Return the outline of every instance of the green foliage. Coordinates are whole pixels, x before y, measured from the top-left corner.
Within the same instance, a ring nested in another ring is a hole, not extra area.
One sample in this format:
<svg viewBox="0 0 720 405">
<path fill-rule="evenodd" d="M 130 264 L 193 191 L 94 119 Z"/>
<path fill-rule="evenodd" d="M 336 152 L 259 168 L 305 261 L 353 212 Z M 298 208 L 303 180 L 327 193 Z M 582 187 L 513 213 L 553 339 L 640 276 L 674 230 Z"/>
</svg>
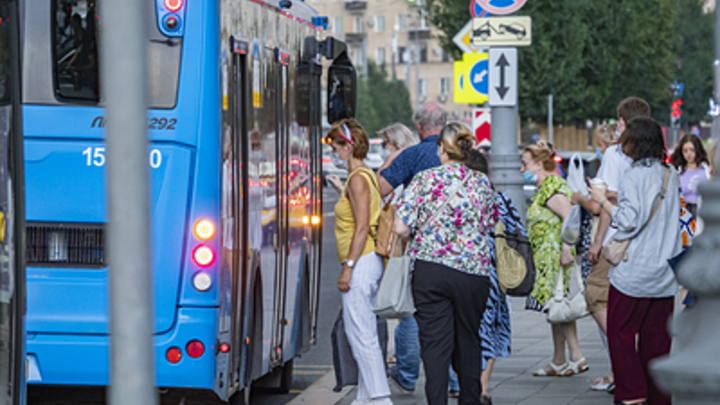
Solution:
<svg viewBox="0 0 720 405">
<path fill-rule="evenodd" d="M 530 15 L 533 19 L 533 45 L 519 49 L 519 83 L 520 113 L 523 118 L 541 121 L 546 119 L 548 94 L 554 93 L 554 115 L 557 124 L 583 123 L 588 119 L 615 118 L 617 105 L 623 98 L 633 95 L 644 98 L 651 104 L 656 118 L 667 123 L 671 98 L 669 84 L 676 79 L 685 83 L 685 118 L 696 121 L 704 115 L 712 81 L 712 15 L 702 14 L 702 0 L 531 0 L 520 11 L 520 15 Z M 458 57 L 460 52 L 450 40 L 469 18 L 468 2 L 455 0 L 428 0 L 427 5 L 431 20 L 443 33 L 441 42 L 445 50 Z M 676 68 L 678 59 L 682 59 L 682 70 Z"/>
<path fill-rule="evenodd" d="M 410 99 L 410 94 L 402 81 L 389 79 L 384 65 L 379 67 L 372 62 L 368 62 L 368 71 L 367 80 L 358 79 L 357 118 L 364 127 L 369 136 L 373 137 L 377 131 L 388 125 L 399 122 L 414 128 L 412 117 L 413 111 Z"/>
</svg>

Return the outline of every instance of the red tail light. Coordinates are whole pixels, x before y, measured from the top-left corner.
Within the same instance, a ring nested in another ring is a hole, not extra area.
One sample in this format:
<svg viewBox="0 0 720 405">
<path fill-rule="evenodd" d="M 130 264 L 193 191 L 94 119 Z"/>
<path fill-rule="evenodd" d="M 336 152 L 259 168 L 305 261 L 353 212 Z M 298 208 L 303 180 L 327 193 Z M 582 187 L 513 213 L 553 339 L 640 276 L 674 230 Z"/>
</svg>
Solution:
<svg viewBox="0 0 720 405">
<path fill-rule="evenodd" d="M 214 252 L 209 247 L 205 246 L 198 246 L 193 252 L 192 257 L 194 262 L 198 265 L 202 267 L 208 266 L 212 264 L 214 260 Z"/>
<path fill-rule="evenodd" d="M 183 0 L 165 0 L 164 2 L 165 6 L 168 10 L 172 12 L 176 12 L 182 8 L 183 4 Z"/>
<path fill-rule="evenodd" d="M 203 343 L 198 340 L 191 340 L 186 346 L 186 351 L 188 355 L 192 358 L 197 358 L 201 357 L 204 353 L 205 349 Z"/>
<path fill-rule="evenodd" d="M 166 354 L 166 358 L 169 362 L 173 364 L 177 364 L 181 359 L 182 357 L 182 353 L 180 349 L 176 347 L 172 347 L 167 350 Z"/>
<path fill-rule="evenodd" d="M 228 353 L 230 349 L 230 346 L 226 343 L 222 343 L 219 348 L 221 353 Z"/>
<path fill-rule="evenodd" d="M 556 163 L 560 163 L 564 160 L 563 159 L 561 156 L 557 155 L 556 154 L 553 158 Z"/>
</svg>

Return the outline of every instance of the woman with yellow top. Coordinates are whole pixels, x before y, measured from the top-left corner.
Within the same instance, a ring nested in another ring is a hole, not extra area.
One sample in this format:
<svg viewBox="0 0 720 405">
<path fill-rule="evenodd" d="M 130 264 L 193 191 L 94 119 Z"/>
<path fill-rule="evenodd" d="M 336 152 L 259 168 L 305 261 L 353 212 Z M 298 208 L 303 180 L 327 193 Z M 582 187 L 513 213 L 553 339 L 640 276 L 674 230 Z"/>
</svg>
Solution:
<svg viewBox="0 0 720 405">
<path fill-rule="evenodd" d="M 358 367 L 358 382 L 357 397 L 353 404 L 391 405 L 390 392 L 385 371 L 385 366 L 377 334 L 376 317 L 372 310 L 383 268 L 382 260 L 375 252 L 375 237 L 379 223 L 381 199 L 375 175 L 363 162 L 369 149 L 368 137 L 362 126 L 354 119 L 343 119 L 334 124 L 327 136 L 331 142 L 333 163 L 339 167 L 346 167 L 349 175 L 338 202 L 335 207 L 335 232 L 338 256 L 343 266 L 338 282 L 338 289 L 342 292 L 343 316 L 345 331 Z"/>
</svg>

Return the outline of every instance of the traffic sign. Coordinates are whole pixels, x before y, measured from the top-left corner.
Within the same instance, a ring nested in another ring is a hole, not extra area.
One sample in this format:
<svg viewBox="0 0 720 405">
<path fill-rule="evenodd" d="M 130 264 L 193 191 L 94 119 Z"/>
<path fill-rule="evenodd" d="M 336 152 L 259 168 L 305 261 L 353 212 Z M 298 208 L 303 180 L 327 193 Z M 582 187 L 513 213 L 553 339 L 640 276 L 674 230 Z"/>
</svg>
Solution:
<svg viewBox="0 0 720 405">
<path fill-rule="evenodd" d="M 485 10 L 481 7 L 477 0 L 471 0 L 470 5 L 470 13 L 472 18 L 476 18 L 487 17 L 491 15 Z"/>
<path fill-rule="evenodd" d="M 489 82 L 488 73 L 488 53 L 465 53 L 462 61 L 456 61 L 454 64 L 454 103 L 480 104 L 485 103 L 488 99 Z"/>
<path fill-rule="evenodd" d="M 527 46 L 531 44 L 532 40 L 531 18 L 528 16 L 519 16 L 515 17 L 499 17 L 477 18 L 473 19 L 473 31 L 472 35 L 473 47 L 478 48 L 497 46 Z"/>
<path fill-rule="evenodd" d="M 518 70 L 517 59 L 517 49 L 513 48 L 491 48 L 489 53 L 490 77 L 490 86 L 489 103 L 491 107 L 504 106 L 513 106 L 517 104 L 517 74 Z"/>
<path fill-rule="evenodd" d="M 491 142 L 491 112 L 490 108 L 473 108 L 473 127 L 476 139 L 475 146 L 490 146 Z"/>
<path fill-rule="evenodd" d="M 472 37 L 471 37 L 473 25 L 473 20 L 469 20 L 465 25 L 453 38 L 453 42 L 460 48 L 463 53 L 472 53 L 476 52 L 472 47 Z"/>
<path fill-rule="evenodd" d="M 489 12 L 495 15 L 506 15 L 511 14 L 517 11 L 524 6 L 527 0 L 476 0 L 480 7 Z"/>
</svg>

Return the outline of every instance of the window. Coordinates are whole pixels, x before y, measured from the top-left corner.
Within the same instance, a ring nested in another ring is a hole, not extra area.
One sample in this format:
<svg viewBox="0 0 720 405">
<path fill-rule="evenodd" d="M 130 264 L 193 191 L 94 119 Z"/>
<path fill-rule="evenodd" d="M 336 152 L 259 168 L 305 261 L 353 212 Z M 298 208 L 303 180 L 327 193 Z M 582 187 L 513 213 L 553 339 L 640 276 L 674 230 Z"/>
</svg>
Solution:
<svg viewBox="0 0 720 405">
<path fill-rule="evenodd" d="M 376 53 L 376 61 L 375 61 L 377 65 L 381 65 L 385 63 L 385 48 L 381 47 L 379 48 L 377 48 Z"/>
<path fill-rule="evenodd" d="M 421 96 L 426 96 L 427 94 L 427 83 L 426 79 L 419 79 L 418 82 L 418 91 Z"/>
<path fill-rule="evenodd" d="M 426 45 L 420 48 L 420 62 L 423 63 L 427 63 L 428 59 L 427 61 L 428 54 Z"/>
<path fill-rule="evenodd" d="M 396 25 L 398 30 L 401 31 L 407 31 L 408 29 L 408 15 L 406 14 L 400 14 L 396 16 Z"/>
<path fill-rule="evenodd" d="M 335 17 L 333 23 L 333 33 L 337 35 L 342 35 L 343 33 L 343 18 L 341 17 Z"/>
<path fill-rule="evenodd" d="M 383 16 L 376 16 L 375 27 L 375 32 L 377 33 L 381 33 L 385 31 L 385 17 Z"/>
<path fill-rule="evenodd" d="M 403 64 L 408 63 L 409 58 L 410 60 L 410 55 L 408 54 L 407 49 L 406 47 L 398 47 L 398 62 L 399 64 Z"/>
<path fill-rule="evenodd" d="M 445 63 L 448 62 L 450 62 L 450 56 L 444 49 L 442 50 L 441 51 L 441 61 Z"/>
<path fill-rule="evenodd" d="M 448 78 L 441 78 L 440 81 L 440 91 L 441 95 L 448 95 L 450 91 L 450 79 Z"/>
<path fill-rule="evenodd" d="M 359 16 L 358 16 L 354 18 L 353 23 L 353 32 L 357 33 L 361 33 L 364 32 L 364 21 L 363 17 Z"/>
<path fill-rule="evenodd" d="M 98 102 L 100 98 L 99 86 L 97 21 L 98 17 L 96 0 L 52 0 L 52 47 L 53 55 L 55 96 L 62 101 L 73 101 Z M 149 23 L 148 65 L 149 71 L 149 103 L 153 108 L 173 108 L 176 102 L 182 46 L 182 39 L 169 38 L 160 33 L 156 22 L 154 5 L 148 3 L 152 11 L 151 17 L 147 19 Z"/>
</svg>

